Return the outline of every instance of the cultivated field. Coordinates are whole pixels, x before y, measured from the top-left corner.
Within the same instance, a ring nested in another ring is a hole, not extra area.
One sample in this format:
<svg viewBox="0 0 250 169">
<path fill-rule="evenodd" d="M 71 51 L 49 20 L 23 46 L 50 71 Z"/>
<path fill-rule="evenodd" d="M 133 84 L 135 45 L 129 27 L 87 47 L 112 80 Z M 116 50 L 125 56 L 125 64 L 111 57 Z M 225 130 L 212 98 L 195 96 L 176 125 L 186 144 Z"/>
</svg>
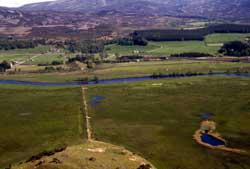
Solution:
<svg viewBox="0 0 250 169">
<path fill-rule="evenodd" d="M 97 104 L 91 103 L 90 113 L 94 136 L 99 140 L 125 146 L 129 149 L 142 155 L 149 160 L 160 169 L 209 169 L 213 168 L 220 169 L 250 169 L 250 156 L 239 155 L 215 150 L 211 150 L 197 145 L 193 139 L 194 132 L 199 128 L 200 122 L 204 120 L 200 115 L 206 111 L 217 115 L 211 118 L 217 123 L 217 127 L 223 138 L 225 138 L 229 147 L 241 148 L 250 151 L 250 126 L 249 122 L 250 116 L 249 108 L 250 92 L 250 80 L 242 78 L 216 77 L 204 77 L 202 78 L 189 78 L 170 80 L 161 80 L 124 84 L 110 85 L 90 87 L 88 91 L 90 101 L 93 96 L 102 96 L 104 99 Z"/>
<path fill-rule="evenodd" d="M 30 157 L 46 150 L 54 150 L 55 148 L 59 148 L 65 145 L 72 145 L 84 142 L 85 134 L 83 130 L 83 117 L 80 109 L 81 107 L 81 95 L 80 88 L 44 88 L 1 85 L 0 104 L 1 109 L 0 112 L 0 134 L 1 132 L 0 141 L 0 168 L 6 167 L 10 164 L 19 162 L 23 160 L 27 160 Z"/>
</svg>

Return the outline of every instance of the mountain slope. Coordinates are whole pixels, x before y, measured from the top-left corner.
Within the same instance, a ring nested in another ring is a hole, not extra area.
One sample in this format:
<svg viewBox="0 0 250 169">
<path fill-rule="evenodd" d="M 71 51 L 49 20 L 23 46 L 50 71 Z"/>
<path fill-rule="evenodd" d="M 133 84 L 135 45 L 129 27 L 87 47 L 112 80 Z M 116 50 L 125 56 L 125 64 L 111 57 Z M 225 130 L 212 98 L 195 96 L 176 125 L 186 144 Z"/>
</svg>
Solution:
<svg viewBox="0 0 250 169">
<path fill-rule="evenodd" d="M 143 14 L 145 13 L 155 15 L 162 15 L 185 16 L 195 16 L 213 18 L 220 18 L 239 19 L 250 18 L 250 4 L 249 0 L 192 0 L 56 0 L 58 1 L 29 4 L 22 7 L 19 9 L 26 10 L 42 10 L 65 11 L 92 12 L 95 12 L 107 9 L 112 10 L 118 10 L 122 12 L 136 12 L 139 14 Z"/>
<path fill-rule="evenodd" d="M 63 11 L 80 11 L 84 12 L 89 11 L 96 10 L 105 6 L 107 1 L 103 0 L 65 0 L 59 0 L 55 1 L 49 2 L 44 2 L 31 4 L 25 5 L 19 9 L 26 10 L 46 10 Z"/>
</svg>

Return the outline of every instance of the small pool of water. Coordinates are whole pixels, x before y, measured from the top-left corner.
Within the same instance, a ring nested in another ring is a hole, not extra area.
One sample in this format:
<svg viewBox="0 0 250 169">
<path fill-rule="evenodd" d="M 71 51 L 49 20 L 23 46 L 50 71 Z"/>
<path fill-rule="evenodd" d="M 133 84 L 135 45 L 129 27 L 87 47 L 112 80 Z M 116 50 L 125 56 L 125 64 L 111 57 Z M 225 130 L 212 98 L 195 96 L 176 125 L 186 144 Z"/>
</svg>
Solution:
<svg viewBox="0 0 250 169">
<path fill-rule="evenodd" d="M 201 116 L 203 118 L 207 118 L 215 116 L 215 114 L 211 113 L 202 113 Z"/>
<path fill-rule="evenodd" d="M 208 133 L 206 133 L 202 135 L 201 138 L 202 142 L 209 144 L 213 146 L 216 146 L 225 145 L 225 142 L 212 136 L 213 135 L 209 135 Z"/>
<path fill-rule="evenodd" d="M 90 106 L 94 106 L 93 107 L 101 103 L 101 101 L 102 101 L 106 98 L 102 96 L 93 96 L 90 104 L 92 105 Z"/>
</svg>

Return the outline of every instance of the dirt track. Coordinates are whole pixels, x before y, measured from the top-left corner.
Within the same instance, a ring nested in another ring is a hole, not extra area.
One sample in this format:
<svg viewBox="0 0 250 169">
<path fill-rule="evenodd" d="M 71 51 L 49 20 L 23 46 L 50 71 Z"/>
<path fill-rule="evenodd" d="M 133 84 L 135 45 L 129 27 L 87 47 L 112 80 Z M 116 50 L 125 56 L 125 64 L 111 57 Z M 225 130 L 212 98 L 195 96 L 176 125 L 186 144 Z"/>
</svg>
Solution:
<svg viewBox="0 0 250 169">
<path fill-rule="evenodd" d="M 86 87 L 82 87 L 83 103 L 84 109 L 84 113 L 85 117 L 86 127 L 87 137 L 88 141 L 92 141 L 92 135 L 90 123 L 89 118 L 90 120 L 88 109 L 88 107 L 86 93 L 87 88 Z"/>
</svg>

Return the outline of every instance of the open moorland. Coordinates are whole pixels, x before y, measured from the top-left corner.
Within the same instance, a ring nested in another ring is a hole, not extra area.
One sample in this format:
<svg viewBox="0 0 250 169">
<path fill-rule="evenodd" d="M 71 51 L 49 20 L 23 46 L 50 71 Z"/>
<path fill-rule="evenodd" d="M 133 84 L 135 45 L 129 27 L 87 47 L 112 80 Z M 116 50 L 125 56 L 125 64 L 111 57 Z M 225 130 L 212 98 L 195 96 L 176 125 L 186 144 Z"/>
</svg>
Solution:
<svg viewBox="0 0 250 169">
<path fill-rule="evenodd" d="M 250 126 L 248 121 L 250 117 L 249 110 L 249 90 L 250 82 L 249 78 L 231 77 L 189 77 L 189 78 L 158 80 L 118 84 L 89 86 L 86 92 L 92 133 L 94 139 L 105 142 L 123 146 L 127 149 L 140 155 L 148 160 L 159 169 L 177 168 L 182 169 L 216 168 L 221 169 L 227 168 L 232 169 L 248 169 L 250 165 L 249 160 L 249 155 L 241 155 L 233 153 L 228 153 L 218 150 L 211 150 L 197 144 L 193 138 L 193 134 L 199 127 L 201 121 L 205 120 L 201 115 L 208 112 L 216 115 L 209 118 L 217 123 L 217 130 L 226 141 L 228 147 L 237 148 L 250 152 L 249 137 Z M 9 164 L 15 164 L 41 152 L 52 151 L 56 148 L 60 148 L 66 145 L 70 146 L 66 151 L 44 159 L 53 161 L 53 157 L 61 159 L 70 154 L 70 158 L 64 162 L 73 165 L 70 159 L 84 162 L 83 164 L 90 165 L 86 160 L 93 155 L 91 147 L 109 147 L 113 145 L 94 143 L 85 145 L 86 135 L 83 115 L 81 111 L 82 105 L 82 95 L 80 87 L 32 87 L 1 85 L 1 128 L 1 133 L 6 133 L 1 136 L 0 159 L 0 167 L 5 167 Z M 105 158 L 116 158 L 117 152 L 111 148 Z M 82 154 L 85 159 L 80 160 L 77 154 Z M 102 158 L 102 154 L 97 154 L 97 158 Z M 90 150 L 85 152 L 87 146 Z M 98 160 L 96 164 L 102 162 Z"/>
<path fill-rule="evenodd" d="M 1 85 L 0 102 L 1 111 L 0 112 L 1 119 L 0 120 L 0 168 L 6 167 L 11 164 L 26 160 L 32 156 L 42 152 L 54 150 L 56 148 L 61 148 L 67 145 L 73 145 L 82 143 L 85 139 L 85 133 L 83 130 L 84 123 L 82 119 L 81 106 L 81 95 L 80 88 L 59 88 L 55 87 L 49 88 L 15 86 Z"/>
<path fill-rule="evenodd" d="M 90 108 L 91 123 L 93 127 L 94 137 L 100 140 L 124 146 L 129 149 L 142 155 L 149 160 L 160 169 L 209 169 L 213 168 L 220 169 L 249 169 L 250 165 L 249 156 L 242 155 L 215 150 L 211 150 L 198 145 L 193 139 L 194 132 L 199 128 L 200 122 L 204 120 L 201 116 L 202 113 L 207 112 L 215 114 L 211 119 L 217 123 L 218 130 L 222 136 L 226 140 L 229 147 L 244 149 L 249 152 L 250 148 L 249 139 L 250 141 L 250 127 L 249 122 L 250 116 L 249 109 L 250 111 L 249 103 L 250 97 L 249 92 L 250 80 L 242 78 L 222 77 L 207 77 L 161 80 L 124 84 L 118 84 L 89 87 L 88 93 L 88 97 Z M 97 96 L 102 97 L 101 101 L 97 103 L 90 101 Z"/>
</svg>

